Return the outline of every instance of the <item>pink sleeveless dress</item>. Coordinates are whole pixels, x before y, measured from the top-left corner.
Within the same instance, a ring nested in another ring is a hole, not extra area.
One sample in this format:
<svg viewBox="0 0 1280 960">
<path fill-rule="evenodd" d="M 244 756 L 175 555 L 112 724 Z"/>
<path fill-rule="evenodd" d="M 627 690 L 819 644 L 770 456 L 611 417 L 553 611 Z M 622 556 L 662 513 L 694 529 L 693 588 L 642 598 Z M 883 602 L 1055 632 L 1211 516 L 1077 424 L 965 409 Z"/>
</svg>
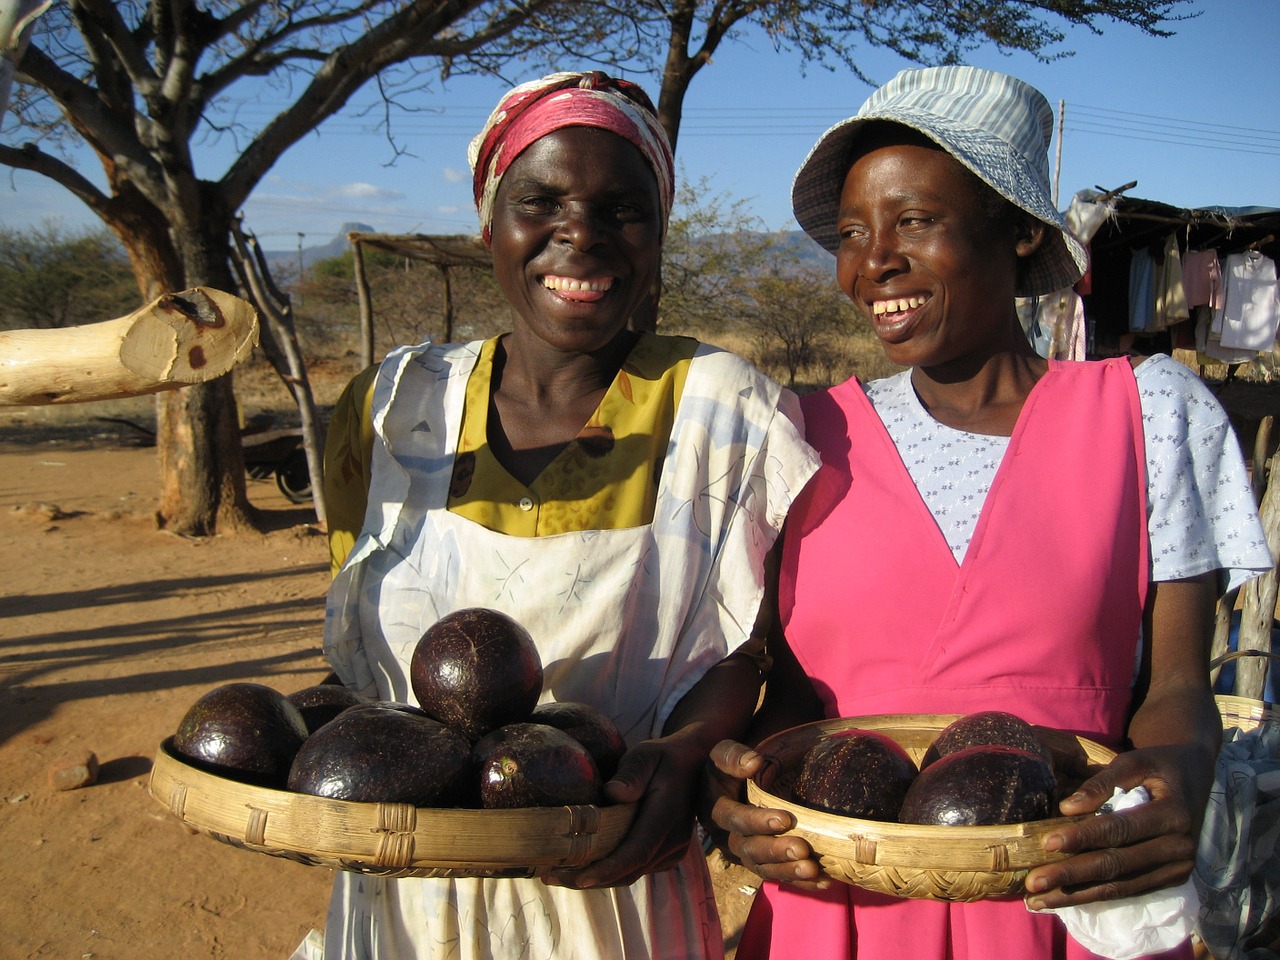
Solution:
<svg viewBox="0 0 1280 960">
<path fill-rule="evenodd" d="M 821 696 L 828 717 L 889 713 L 963 713 L 995 708 L 1115 746 L 1123 737 L 1148 576 L 1144 450 L 1136 383 L 1127 361 L 1051 364 L 1024 405 L 961 565 L 956 561 L 876 412 L 856 380 L 804 398 L 807 437 L 824 462 L 788 518 L 780 587 L 781 613 L 790 645 Z M 1082 960 L 1094 956 L 1070 939 L 1057 917 L 1030 914 L 1020 899 L 959 904 L 892 898 L 842 884 L 818 895 L 766 883 L 754 903 L 738 952 L 738 960 L 903 960 L 988 960 L 995 955 L 1026 960 Z"/>
</svg>

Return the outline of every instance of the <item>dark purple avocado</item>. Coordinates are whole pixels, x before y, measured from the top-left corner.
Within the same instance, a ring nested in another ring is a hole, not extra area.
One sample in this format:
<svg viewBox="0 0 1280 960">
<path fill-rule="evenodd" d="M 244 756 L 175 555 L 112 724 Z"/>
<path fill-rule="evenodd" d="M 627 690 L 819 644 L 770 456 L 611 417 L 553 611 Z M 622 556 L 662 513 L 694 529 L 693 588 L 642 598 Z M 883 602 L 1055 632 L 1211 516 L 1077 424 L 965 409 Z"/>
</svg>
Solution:
<svg viewBox="0 0 1280 960">
<path fill-rule="evenodd" d="M 903 800 L 899 817 L 902 822 L 946 826 L 975 826 L 1029 822 L 1051 816 L 1056 779 L 1050 765 L 1037 754 L 1011 747 L 995 745 L 969 747 L 950 754 L 923 768 Z"/>
<path fill-rule="evenodd" d="M 442 723 L 463 733 L 473 742 L 493 730 L 509 723 L 527 720 L 542 694 L 543 668 L 539 654 L 529 632 L 513 618 L 497 610 L 473 606 L 450 613 L 427 629 L 417 643 L 410 659 L 410 685 L 422 709 Z"/>
<path fill-rule="evenodd" d="M 602 711 L 591 705 L 575 701 L 556 701 L 542 704 L 535 708 L 530 718 L 531 722 L 545 724 L 564 731 L 583 745 L 591 756 L 602 780 L 606 781 L 612 777 L 626 748 L 625 740 L 614 722 Z"/>
<path fill-rule="evenodd" d="M 990 710 L 969 714 L 954 721 L 942 730 L 926 752 L 920 764 L 923 769 L 942 756 L 973 746 L 998 745 L 1016 748 L 1037 754 L 1052 766 L 1053 758 L 1050 750 L 1040 739 L 1031 725 L 1020 717 L 1004 711 Z"/>
<path fill-rule="evenodd" d="M 885 821 L 897 821 L 899 807 L 917 773 L 916 766 L 904 749 L 889 736 L 870 730 L 853 729 L 841 732 L 819 742 L 807 751 L 792 789 L 794 799 L 810 807 L 845 816 Z"/>
<path fill-rule="evenodd" d="M 299 710 L 280 692 L 260 683 L 234 682 L 217 687 L 201 696 L 183 716 L 172 742 L 172 749 L 179 757 L 200 768 L 224 777 L 261 786 L 282 787 L 295 754 L 307 737 L 306 724 Z"/>
<path fill-rule="evenodd" d="M 539 723 L 519 722 L 504 726 L 482 738 L 474 747 L 473 758 L 478 768 L 481 805 L 486 808 L 509 808 L 595 804 L 601 801 L 601 780 L 594 763 L 585 747 L 562 730 Z"/>
<path fill-rule="evenodd" d="M 406 803 L 421 807 L 453 807 L 470 805 L 474 799 L 474 772 L 471 763 L 469 741 L 461 734 L 436 721 L 411 704 L 372 702 L 348 708 L 308 738 L 295 756 L 287 781 L 289 790 L 342 801 Z"/>
</svg>

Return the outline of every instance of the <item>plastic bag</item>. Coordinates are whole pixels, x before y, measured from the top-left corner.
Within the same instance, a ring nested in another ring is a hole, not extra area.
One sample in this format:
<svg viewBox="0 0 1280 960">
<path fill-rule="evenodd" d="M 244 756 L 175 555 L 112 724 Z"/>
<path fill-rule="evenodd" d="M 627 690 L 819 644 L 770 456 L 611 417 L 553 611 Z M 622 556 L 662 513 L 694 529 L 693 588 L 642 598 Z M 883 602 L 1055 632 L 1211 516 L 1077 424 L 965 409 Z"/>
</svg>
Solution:
<svg viewBox="0 0 1280 960">
<path fill-rule="evenodd" d="M 1200 904 L 1193 881 L 1188 880 L 1180 886 L 1122 899 L 1053 909 L 1073 939 L 1095 954 L 1115 960 L 1130 960 L 1163 952 L 1182 944 L 1191 934 Z M 1140 786 L 1128 791 L 1116 788 L 1112 797 L 1099 812 L 1117 812 L 1146 802 L 1151 796 Z"/>
<path fill-rule="evenodd" d="M 1249 732 L 1234 728 L 1225 731 L 1199 845 L 1193 879 L 1201 902 L 1195 932 L 1217 960 L 1275 960 L 1277 953 L 1263 946 L 1248 947 L 1249 940 L 1280 912 L 1280 776 L 1280 725 L 1265 722 Z"/>
</svg>

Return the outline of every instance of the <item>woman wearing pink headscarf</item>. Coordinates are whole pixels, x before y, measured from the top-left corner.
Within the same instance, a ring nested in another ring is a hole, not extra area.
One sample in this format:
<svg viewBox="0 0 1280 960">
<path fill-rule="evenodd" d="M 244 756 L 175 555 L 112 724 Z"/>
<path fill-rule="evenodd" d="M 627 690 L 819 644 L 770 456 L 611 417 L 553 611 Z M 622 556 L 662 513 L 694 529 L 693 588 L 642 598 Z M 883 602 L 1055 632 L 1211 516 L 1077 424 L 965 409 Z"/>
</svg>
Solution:
<svg viewBox="0 0 1280 960">
<path fill-rule="evenodd" d="M 766 590 L 764 562 L 794 496 L 817 466 L 800 433 L 797 400 L 742 360 L 691 339 L 633 332 L 628 321 L 654 290 L 673 189 L 671 150 L 647 98 L 636 86 L 595 73 L 554 75 L 510 91 L 471 146 L 475 199 L 499 284 L 510 304 L 510 332 L 482 342 L 404 347 L 350 384 L 331 420 L 325 478 L 335 575 L 328 601 L 324 651 L 344 684 L 382 699 L 413 702 L 407 667 L 420 634 L 441 616 L 469 605 L 502 609 L 530 629 L 544 662 L 544 700 L 589 702 L 613 717 L 630 748 L 604 791 L 611 801 L 639 801 L 634 827 L 612 855 L 583 869 L 539 879 L 387 879 L 339 873 L 323 936 L 313 934 L 297 956 L 333 958 L 697 958 L 722 956 L 722 937 L 702 850 L 690 842 L 694 782 L 713 743 L 742 731 L 725 718 L 749 715 L 758 689 L 762 642 L 755 624 Z"/>
</svg>

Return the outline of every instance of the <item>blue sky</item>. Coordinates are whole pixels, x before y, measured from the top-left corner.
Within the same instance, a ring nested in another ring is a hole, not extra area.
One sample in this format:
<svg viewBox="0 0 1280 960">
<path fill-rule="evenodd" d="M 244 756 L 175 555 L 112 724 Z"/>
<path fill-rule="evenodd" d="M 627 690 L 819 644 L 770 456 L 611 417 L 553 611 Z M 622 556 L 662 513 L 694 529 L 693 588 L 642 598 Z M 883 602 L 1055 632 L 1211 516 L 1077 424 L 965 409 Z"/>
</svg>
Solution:
<svg viewBox="0 0 1280 960">
<path fill-rule="evenodd" d="M 1184 206 L 1280 205 L 1280 0 L 1195 0 L 1182 7 L 1201 16 L 1177 25 L 1174 38 L 1150 38 L 1131 28 L 1111 26 L 1099 37 L 1086 30 L 1072 31 L 1060 47 L 1076 55 L 1044 65 L 1028 55 L 1003 56 L 991 50 L 976 51 L 967 62 L 1015 74 L 1037 86 L 1064 115 L 1060 165 L 1050 156 L 1057 173 L 1061 208 L 1077 190 L 1138 182 L 1128 195 Z M 396 159 L 382 134 L 352 106 L 293 148 L 267 175 L 245 207 L 245 223 L 270 250 L 316 245 L 335 237 L 344 222 L 359 221 L 386 232 L 474 233 L 465 147 L 504 88 L 498 81 L 460 78 L 422 98 L 423 111 L 396 120 L 397 140 L 411 154 Z M 794 171 L 822 131 L 855 111 L 872 89 L 846 72 L 810 66 L 803 75 L 797 57 L 776 53 L 764 38 L 749 36 L 723 50 L 692 82 L 676 159 L 682 176 L 727 200 L 740 200 L 769 229 L 793 229 L 788 192 Z M 0 167 L 0 222 L 13 228 L 55 222 L 69 229 L 98 225 L 83 206 L 45 178 Z M 908 64 L 882 51 L 870 51 L 859 61 L 867 74 L 882 83 Z M 205 177 L 220 174 L 232 145 L 225 141 L 198 148 L 198 168 Z M 266 96 L 247 110 L 265 119 L 273 105 Z M 81 159 L 81 170 L 100 180 L 95 159 Z M 637 79 L 656 96 L 656 80 L 641 75 Z M 357 99 L 368 105 L 372 92 Z"/>
</svg>

